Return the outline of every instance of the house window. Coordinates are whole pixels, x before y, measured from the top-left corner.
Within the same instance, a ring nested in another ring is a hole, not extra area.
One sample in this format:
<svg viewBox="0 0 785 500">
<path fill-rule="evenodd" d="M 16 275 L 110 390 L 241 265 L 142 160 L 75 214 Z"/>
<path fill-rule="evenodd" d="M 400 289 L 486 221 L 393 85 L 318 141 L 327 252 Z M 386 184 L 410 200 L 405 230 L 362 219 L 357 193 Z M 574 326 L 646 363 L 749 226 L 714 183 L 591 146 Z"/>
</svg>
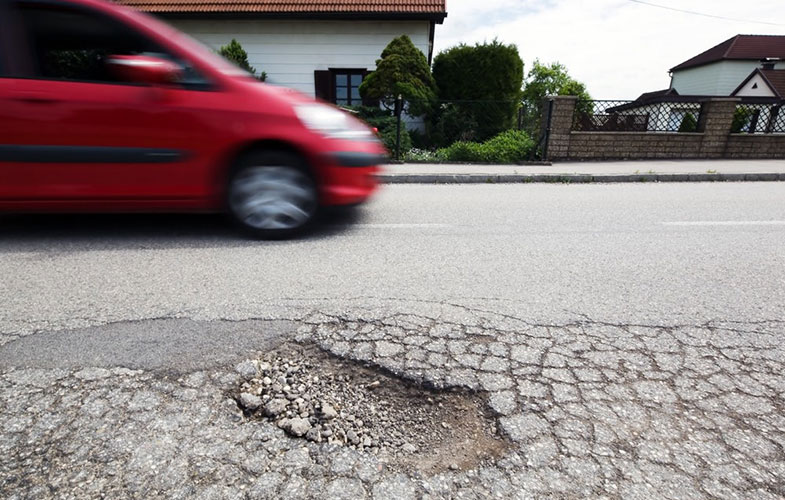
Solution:
<svg viewBox="0 0 785 500">
<path fill-rule="evenodd" d="M 364 69 L 331 69 L 323 71 L 315 71 L 315 95 L 319 98 L 339 105 L 350 106 L 358 106 L 362 104 L 362 99 L 359 92 L 359 87 L 368 71 Z"/>
<path fill-rule="evenodd" d="M 341 105 L 347 105 L 352 106 L 361 104 L 361 99 L 359 91 L 359 87 L 363 79 L 363 72 L 352 72 L 340 70 L 333 73 L 334 78 L 335 98 L 335 103 Z"/>
</svg>

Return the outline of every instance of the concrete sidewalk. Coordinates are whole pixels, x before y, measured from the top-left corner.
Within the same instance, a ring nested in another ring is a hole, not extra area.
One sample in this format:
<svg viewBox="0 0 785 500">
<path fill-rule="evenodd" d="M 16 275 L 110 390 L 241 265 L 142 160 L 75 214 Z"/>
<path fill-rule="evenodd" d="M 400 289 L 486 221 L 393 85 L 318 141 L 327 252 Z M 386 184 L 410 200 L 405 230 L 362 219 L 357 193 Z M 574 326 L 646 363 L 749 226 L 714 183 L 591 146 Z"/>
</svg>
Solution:
<svg viewBox="0 0 785 500">
<path fill-rule="evenodd" d="M 551 165 L 487 165 L 465 164 L 387 164 L 379 177 L 381 183 L 520 183 L 543 182 L 585 183 L 592 182 L 700 182 L 723 181 L 785 181 L 785 159 L 771 160 L 713 160 L 582 162 L 564 162 Z"/>
</svg>

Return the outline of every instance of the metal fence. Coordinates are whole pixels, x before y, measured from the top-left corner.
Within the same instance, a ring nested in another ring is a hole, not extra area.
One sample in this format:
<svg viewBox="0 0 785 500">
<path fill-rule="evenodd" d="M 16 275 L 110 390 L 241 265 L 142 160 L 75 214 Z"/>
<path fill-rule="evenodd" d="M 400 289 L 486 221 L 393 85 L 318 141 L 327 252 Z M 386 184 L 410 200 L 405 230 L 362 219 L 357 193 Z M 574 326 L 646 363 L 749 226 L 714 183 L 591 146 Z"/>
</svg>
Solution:
<svg viewBox="0 0 785 500">
<path fill-rule="evenodd" d="M 742 103 L 737 105 L 734 114 L 731 127 L 731 133 L 769 134 L 774 133 L 785 133 L 785 112 L 781 103 L 773 104 Z"/>
<path fill-rule="evenodd" d="M 643 103 L 635 101 L 624 101 L 598 100 L 590 101 L 577 101 L 573 124 L 574 131 L 651 132 L 696 132 L 701 112 L 702 106 L 700 102 L 681 101 L 648 103 Z"/>
</svg>

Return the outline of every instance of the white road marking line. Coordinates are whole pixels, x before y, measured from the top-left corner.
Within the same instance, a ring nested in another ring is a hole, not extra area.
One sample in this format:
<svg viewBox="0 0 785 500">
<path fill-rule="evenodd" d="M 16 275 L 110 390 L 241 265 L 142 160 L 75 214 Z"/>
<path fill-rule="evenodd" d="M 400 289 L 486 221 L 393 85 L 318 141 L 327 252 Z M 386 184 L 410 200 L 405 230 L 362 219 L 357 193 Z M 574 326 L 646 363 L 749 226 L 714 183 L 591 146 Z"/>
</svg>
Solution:
<svg viewBox="0 0 785 500">
<path fill-rule="evenodd" d="M 669 226 L 774 226 L 785 225 L 785 220 L 763 220 L 759 221 L 681 221 L 661 222 L 661 224 Z"/>
<path fill-rule="evenodd" d="M 441 228 L 450 227 L 453 225 L 447 224 L 423 223 L 379 223 L 375 224 L 369 223 L 359 223 L 350 225 L 353 226 L 367 228 L 396 228 L 394 229 L 403 228 Z"/>
</svg>

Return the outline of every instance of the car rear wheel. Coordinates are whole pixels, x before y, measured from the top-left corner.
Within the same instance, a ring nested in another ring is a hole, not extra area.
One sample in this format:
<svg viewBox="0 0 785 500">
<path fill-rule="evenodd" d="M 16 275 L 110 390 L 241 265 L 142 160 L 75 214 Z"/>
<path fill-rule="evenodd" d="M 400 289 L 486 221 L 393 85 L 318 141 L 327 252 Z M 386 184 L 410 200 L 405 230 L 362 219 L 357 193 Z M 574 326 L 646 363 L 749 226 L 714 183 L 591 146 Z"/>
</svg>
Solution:
<svg viewBox="0 0 785 500">
<path fill-rule="evenodd" d="M 229 213 L 240 226 L 254 236 L 272 239 L 290 237 L 304 230 L 315 216 L 318 206 L 318 197 L 315 183 L 305 168 L 301 159 L 295 154 L 284 152 L 263 152 L 250 155 L 242 160 L 232 174 L 228 184 L 227 201 Z"/>
</svg>

